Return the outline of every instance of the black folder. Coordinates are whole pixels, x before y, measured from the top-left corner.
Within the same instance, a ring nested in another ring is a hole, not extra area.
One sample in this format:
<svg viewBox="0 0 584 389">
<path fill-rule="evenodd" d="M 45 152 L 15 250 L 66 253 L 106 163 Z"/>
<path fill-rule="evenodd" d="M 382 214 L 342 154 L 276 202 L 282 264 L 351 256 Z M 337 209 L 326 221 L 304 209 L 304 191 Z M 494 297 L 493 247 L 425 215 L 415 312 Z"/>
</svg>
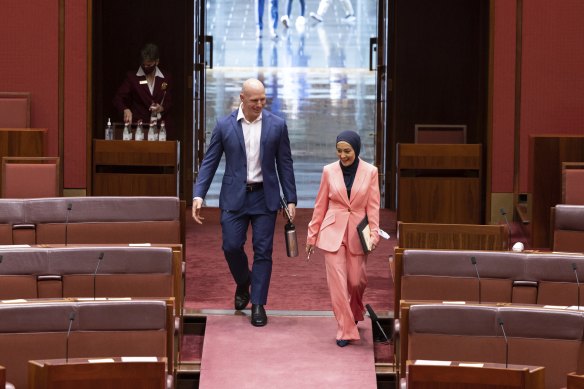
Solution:
<svg viewBox="0 0 584 389">
<path fill-rule="evenodd" d="M 362 220 L 357 226 L 357 231 L 364 253 L 366 254 L 372 251 L 372 246 L 370 234 L 370 229 L 367 216 L 365 216 Z"/>
</svg>

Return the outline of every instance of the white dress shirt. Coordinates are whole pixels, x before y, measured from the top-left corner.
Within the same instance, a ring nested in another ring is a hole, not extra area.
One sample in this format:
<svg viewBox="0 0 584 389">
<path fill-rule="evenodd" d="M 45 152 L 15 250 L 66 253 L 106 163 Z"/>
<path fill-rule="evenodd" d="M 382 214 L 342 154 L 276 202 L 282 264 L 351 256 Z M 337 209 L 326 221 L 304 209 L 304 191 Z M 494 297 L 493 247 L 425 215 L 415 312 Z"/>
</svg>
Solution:
<svg viewBox="0 0 584 389">
<path fill-rule="evenodd" d="M 154 88 L 156 80 L 156 77 L 164 78 L 163 74 L 157 66 L 156 66 L 154 82 L 152 84 L 148 83 L 148 86 L 151 94 L 155 93 L 154 92 Z M 146 76 L 145 72 L 144 71 L 141 66 L 140 66 L 137 72 L 136 71 L 136 76 L 140 77 L 142 76 Z"/>
<path fill-rule="evenodd" d="M 242 106 L 240 103 L 237 119 L 239 121 L 241 120 L 246 150 L 247 164 L 247 183 L 258 183 L 263 182 L 263 178 L 261 170 L 260 153 L 260 145 L 262 121 L 262 114 L 260 114 L 258 118 L 252 122 L 248 122 L 243 113 Z"/>
</svg>

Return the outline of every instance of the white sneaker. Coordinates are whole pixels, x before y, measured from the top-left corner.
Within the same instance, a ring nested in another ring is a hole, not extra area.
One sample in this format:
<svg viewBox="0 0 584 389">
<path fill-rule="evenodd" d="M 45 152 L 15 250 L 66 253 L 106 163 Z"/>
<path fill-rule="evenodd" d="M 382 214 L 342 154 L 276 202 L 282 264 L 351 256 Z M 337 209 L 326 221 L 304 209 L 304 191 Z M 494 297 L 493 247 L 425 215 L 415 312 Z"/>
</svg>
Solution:
<svg viewBox="0 0 584 389">
<path fill-rule="evenodd" d="M 256 38 L 259 39 L 262 37 L 262 30 L 258 27 L 256 27 Z"/>
<path fill-rule="evenodd" d="M 270 35 L 273 40 L 274 40 L 278 39 L 278 35 L 273 27 L 270 27 Z"/>
<path fill-rule="evenodd" d="M 303 16 L 299 16 L 296 20 L 295 25 L 297 31 L 301 34 L 305 32 L 306 21 L 304 17 Z"/>
<path fill-rule="evenodd" d="M 317 22 L 321 22 L 323 21 L 323 17 L 314 12 L 310 12 L 310 17 Z"/>
<path fill-rule="evenodd" d="M 290 20 L 288 16 L 286 15 L 285 15 L 281 17 L 281 22 L 284 26 L 285 28 L 289 28 Z"/>
<path fill-rule="evenodd" d="M 356 19 L 356 18 L 353 14 L 349 14 L 341 21 L 348 24 L 352 24 L 355 23 Z"/>
</svg>

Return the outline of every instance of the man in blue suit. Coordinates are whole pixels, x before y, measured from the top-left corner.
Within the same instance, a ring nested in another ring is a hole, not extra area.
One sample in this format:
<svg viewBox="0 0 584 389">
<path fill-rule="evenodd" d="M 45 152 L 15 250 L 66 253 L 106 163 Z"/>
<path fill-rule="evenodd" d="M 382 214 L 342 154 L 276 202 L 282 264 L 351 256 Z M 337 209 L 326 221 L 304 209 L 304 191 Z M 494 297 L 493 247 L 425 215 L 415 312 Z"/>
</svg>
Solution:
<svg viewBox="0 0 584 389">
<path fill-rule="evenodd" d="M 241 103 L 239 108 L 226 117 L 218 120 L 205 156 L 201 165 L 196 183 L 193 204 L 193 219 L 202 225 L 201 207 L 223 154 L 226 158 L 225 170 L 221 188 L 219 206 L 221 210 L 222 248 L 233 277 L 237 285 L 234 300 L 235 310 L 245 309 L 250 299 L 250 285 L 252 306 L 251 325 L 262 326 L 268 323 L 265 310 L 272 268 L 272 255 L 274 231 L 277 213 L 280 207 L 280 185 L 286 201 L 289 213 L 294 218 L 297 199 L 293 165 L 287 127 L 284 120 L 264 110 L 266 98 L 264 85 L 258 79 L 249 79 L 244 82 L 240 95 Z M 248 228 L 251 223 L 253 233 L 252 238 L 254 257 L 251 272 L 248 265 L 248 259 L 244 249 Z"/>
</svg>

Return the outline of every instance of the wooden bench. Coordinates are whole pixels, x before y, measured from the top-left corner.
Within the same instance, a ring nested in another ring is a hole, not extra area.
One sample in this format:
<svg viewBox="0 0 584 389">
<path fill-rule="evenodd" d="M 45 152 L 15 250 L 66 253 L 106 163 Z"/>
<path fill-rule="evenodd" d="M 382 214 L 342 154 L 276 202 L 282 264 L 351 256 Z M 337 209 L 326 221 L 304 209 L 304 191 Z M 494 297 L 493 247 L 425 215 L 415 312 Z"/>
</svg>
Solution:
<svg viewBox="0 0 584 389">
<path fill-rule="evenodd" d="M 579 281 L 584 279 L 584 255 L 575 254 L 480 251 L 476 250 L 397 250 L 395 257 L 395 308 L 399 307 L 401 300 L 487 302 L 553 305 L 584 305 L 584 287 L 580 287 Z"/>
<path fill-rule="evenodd" d="M 167 358 L 169 375 L 173 373 L 174 359 L 174 325 L 172 301 L 154 300 L 58 301 L 46 300 L 47 301 L 0 302 L 0 364 L 6 367 L 7 379 L 18 388 L 27 387 L 27 366 L 29 360 L 65 358 L 99 358 L 129 356 L 151 356 Z"/>
<path fill-rule="evenodd" d="M 480 362 L 541 366 L 545 368 L 546 388 L 561 388 L 566 386 L 568 373 L 582 374 L 584 366 L 583 342 L 584 324 L 581 312 L 566 310 L 550 309 L 542 307 L 479 305 L 425 304 L 410 305 L 405 302 L 402 306 L 399 337 L 398 341 L 401 362 L 400 371 L 401 377 L 405 376 L 405 361 L 414 359 Z"/>
<path fill-rule="evenodd" d="M 397 239 L 399 248 L 438 249 L 457 249 L 490 250 L 507 250 L 509 246 L 509 232 L 506 225 L 491 225 L 457 224 L 417 223 L 406 223 L 398 221 L 397 226 Z"/>
<path fill-rule="evenodd" d="M 175 298 L 175 316 L 181 316 L 184 296 L 184 280 L 182 264 L 182 253 L 179 246 L 174 249 L 167 247 L 120 247 L 104 246 L 95 247 L 41 248 L 37 247 L 0 250 L 2 261 L 0 265 L 0 299 L 17 299 L 89 297 Z"/>
<path fill-rule="evenodd" d="M 19 199 L 0 199 L 0 244 L 90 244 L 143 243 L 180 244 L 185 245 L 184 219 L 185 215 L 185 202 L 176 197 L 63 197 L 58 198 Z"/>
</svg>

